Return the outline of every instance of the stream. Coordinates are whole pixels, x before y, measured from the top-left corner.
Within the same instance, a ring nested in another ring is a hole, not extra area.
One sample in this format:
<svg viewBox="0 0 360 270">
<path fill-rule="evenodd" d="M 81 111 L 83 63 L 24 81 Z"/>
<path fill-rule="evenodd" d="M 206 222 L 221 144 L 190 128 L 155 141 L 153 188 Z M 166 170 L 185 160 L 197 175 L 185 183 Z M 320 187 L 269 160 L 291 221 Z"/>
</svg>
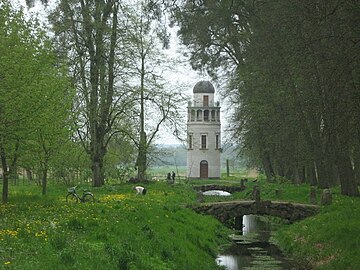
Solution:
<svg viewBox="0 0 360 270">
<path fill-rule="evenodd" d="M 233 244 L 229 247 L 223 250 L 218 256 L 216 260 L 218 265 L 225 266 L 226 269 L 231 270 L 235 270 L 244 269 L 249 270 L 260 269 L 264 270 L 267 269 L 275 270 L 292 269 L 290 265 L 290 261 L 285 258 L 277 247 L 269 242 L 272 227 L 270 221 L 263 217 L 252 215 L 245 215 L 243 218 L 243 231 L 238 231 L 231 236 L 233 240 Z"/>
</svg>

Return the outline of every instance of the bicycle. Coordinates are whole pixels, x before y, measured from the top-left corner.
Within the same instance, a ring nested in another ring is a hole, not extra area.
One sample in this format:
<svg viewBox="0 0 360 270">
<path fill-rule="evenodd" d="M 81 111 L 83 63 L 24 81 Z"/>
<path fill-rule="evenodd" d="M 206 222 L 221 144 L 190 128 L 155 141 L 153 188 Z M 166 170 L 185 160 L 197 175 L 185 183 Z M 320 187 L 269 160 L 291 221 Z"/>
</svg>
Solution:
<svg viewBox="0 0 360 270">
<path fill-rule="evenodd" d="M 69 203 L 78 203 L 79 201 L 83 203 L 88 202 L 95 202 L 94 194 L 87 190 L 83 190 L 83 193 L 81 197 L 79 195 L 76 191 L 77 186 L 73 186 L 75 187 L 68 188 L 68 193 L 66 197 L 66 202 Z"/>
</svg>

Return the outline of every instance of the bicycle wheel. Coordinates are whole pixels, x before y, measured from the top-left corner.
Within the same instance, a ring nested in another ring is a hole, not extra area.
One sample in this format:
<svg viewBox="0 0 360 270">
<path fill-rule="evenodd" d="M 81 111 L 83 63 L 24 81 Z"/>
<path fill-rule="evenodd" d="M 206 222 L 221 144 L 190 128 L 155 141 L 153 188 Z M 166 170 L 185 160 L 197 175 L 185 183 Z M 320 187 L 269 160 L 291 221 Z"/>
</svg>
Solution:
<svg viewBox="0 0 360 270">
<path fill-rule="evenodd" d="M 69 203 L 76 203 L 78 202 L 78 198 L 75 194 L 71 193 L 69 193 L 66 197 L 66 202 Z"/>
<path fill-rule="evenodd" d="M 84 194 L 81 201 L 84 203 L 91 203 L 95 202 L 95 200 L 93 194 L 89 193 L 85 193 L 87 194 Z"/>
</svg>

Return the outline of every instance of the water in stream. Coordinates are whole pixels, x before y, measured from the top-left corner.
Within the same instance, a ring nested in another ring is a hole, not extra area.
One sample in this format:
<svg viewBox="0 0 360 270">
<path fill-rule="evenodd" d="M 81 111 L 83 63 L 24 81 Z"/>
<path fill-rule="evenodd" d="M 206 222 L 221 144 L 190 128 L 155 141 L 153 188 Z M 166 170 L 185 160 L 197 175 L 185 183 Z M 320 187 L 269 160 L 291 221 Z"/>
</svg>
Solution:
<svg viewBox="0 0 360 270">
<path fill-rule="evenodd" d="M 271 230 L 271 224 L 257 216 L 251 215 L 247 215 L 243 217 L 243 231 L 233 235 L 234 244 L 217 256 L 217 264 L 224 266 L 229 270 L 238 270 L 243 269 L 250 270 L 259 269 L 278 270 L 291 269 L 289 262 L 282 256 L 278 248 L 269 242 Z"/>
</svg>

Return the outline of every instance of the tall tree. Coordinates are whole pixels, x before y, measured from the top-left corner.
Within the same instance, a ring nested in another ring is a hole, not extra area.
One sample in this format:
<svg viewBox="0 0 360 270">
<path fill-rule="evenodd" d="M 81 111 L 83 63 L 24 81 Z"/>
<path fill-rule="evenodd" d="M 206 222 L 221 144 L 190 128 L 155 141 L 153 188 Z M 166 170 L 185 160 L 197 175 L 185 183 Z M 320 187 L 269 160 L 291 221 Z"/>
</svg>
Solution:
<svg viewBox="0 0 360 270">
<path fill-rule="evenodd" d="M 3 202 L 7 202 L 8 198 L 8 193 L 9 167 L 14 169 L 16 174 L 16 166 L 19 155 L 19 150 L 24 143 L 32 139 L 32 135 L 36 131 L 37 125 L 33 123 L 43 123 L 43 116 L 46 111 L 48 119 L 54 116 L 48 108 L 55 105 L 58 101 L 63 99 L 64 95 L 58 93 L 64 93 L 67 83 L 66 77 L 58 70 L 56 57 L 49 45 L 49 41 L 44 32 L 39 26 L 36 20 L 31 22 L 26 20 L 22 11 L 17 11 L 12 8 L 8 1 L 2 0 L 0 3 L 0 49 L 1 53 L 0 58 L 0 134 L 0 149 L 1 163 L 3 171 L 3 194 L 2 198 Z"/>
<path fill-rule="evenodd" d="M 67 57 L 69 57 L 74 84 L 78 90 L 78 100 L 75 108 L 78 114 L 77 122 L 78 128 L 78 134 L 81 139 L 86 150 L 90 156 L 93 182 L 94 187 L 104 185 L 104 158 L 107 151 L 107 146 L 114 132 L 112 128 L 117 119 L 124 111 L 124 101 L 131 93 L 125 90 L 121 80 L 125 80 L 121 69 L 126 66 L 121 51 L 121 33 L 124 29 L 119 28 L 120 1 L 113 0 L 107 1 L 84 1 L 62 0 L 51 17 L 59 47 Z"/>
<path fill-rule="evenodd" d="M 185 99 L 182 93 L 178 93 L 178 87 L 173 85 L 170 81 L 166 81 L 163 74 L 165 70 L 170 70 L 171 66 L 171 59 L 162 52 L 168 46 L 168 38 L 164 29 L 165 25 L 160 25 L 151 15 L 155 8 L 161 8 L 152 6 L 152 1 L 138 1 L 128 6 L 126 16 L 128 19 L 126 38 L 126 52 L 133 57 L 129 63 L 130 69 L 133 75 L 132 84 L 134 88 L 138 90 L 137 108 L 134 112 L 138 117 L 136 131 L 137 137 L 130 136 L 136 145 L 138 152 L 136 164 L 138 171 L 138 178 L 143 181 L 146 177 L 146 172 L 148 164 L 147 159 L 150 147 L 157 135 L 162 125 L 166 125 L 176 132 L 179 128 L 179 123 L 181 122 L 180 109 L 184 104 Z"/>
<path fill-rule="evenodd" d="M 155 49 L 158 45 L 156 41 L 158 36 L 165 37 L 164 32 L 158 29 L 154 30 L 153 22 L 155 18 L 144 11 L 155 10 L 145 1 L 124 3 L 118 0 L 102 1 L 85 1 L 61 0 L 51 18 L 59 48 L 68 58 L 75 84 L 78 91 L 78 99 L 75 109 L 77 115 L 78 135 L 89 155 L 91 160 L 94 186 L 101 186 L 104 182 L 104 160 L 111 139 L 117 134 L 122 133 L 131 137 L 138 150 L 137 166 L 140 179 L 144 179 L 146 171 L 146 156 L 149 144 L 153 141 L 161 125 L 167 121 L 176 125 L 176 111 L 180 103 L 179 96 L 171 92 L 162 91 L 164 84 L 161 80 L 159 64 L 161 59 L 155 55 L 160 55 L 160 50 Z M 145 109 L 151 102 L 156 107 L 159 113 L 149 116 L 150 111 Z M 155 121 L 155 126 L 152 130 L 146 123 L 146 119 L 151 119 Z"/>
<path fill-rule="evenodd" d="M 47 105 L 42 112 L 38 119 L 38 123 L 34 124 L 33 141 L 33 156 L 37 157 L 38 165 L 41 177 L 42 193 L 44 196 L 47 191 L 47 178 L 51 163 L 57 152 L 70 140 L 73 130 L 71 121 L 71 108 L 74 96 L 71 91 L 70 84 L 63 80 L 66 78 L 66 73 L 62 73 L 62 77 L 55 73 L 56 74 L 49 74 L 53 80 L 48 82 L 43 86 L 50 89 L 48 97 L 46 101 Z"/>
</svg>

